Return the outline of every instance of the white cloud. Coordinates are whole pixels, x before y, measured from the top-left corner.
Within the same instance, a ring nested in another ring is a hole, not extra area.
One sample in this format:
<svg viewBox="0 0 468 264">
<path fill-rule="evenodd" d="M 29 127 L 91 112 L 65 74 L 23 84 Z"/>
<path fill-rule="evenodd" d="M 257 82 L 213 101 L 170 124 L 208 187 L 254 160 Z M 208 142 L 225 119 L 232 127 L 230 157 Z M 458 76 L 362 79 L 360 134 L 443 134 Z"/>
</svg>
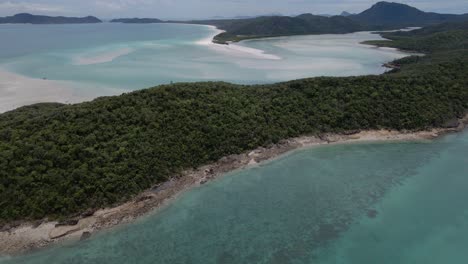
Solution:
<svg viewBox="0 0 468 264">
<path fill-rule="evenodd" d="M 47 4 L 32 3 L 26 2 L 7 1 L 5 2 L 0 2 L 0 13 L 7 15 L 10 15 L 16 13 L 22 12 L 45 13 L 60 13 L 66 11 L 64 7 L 62 6 Z"/>
</svg>

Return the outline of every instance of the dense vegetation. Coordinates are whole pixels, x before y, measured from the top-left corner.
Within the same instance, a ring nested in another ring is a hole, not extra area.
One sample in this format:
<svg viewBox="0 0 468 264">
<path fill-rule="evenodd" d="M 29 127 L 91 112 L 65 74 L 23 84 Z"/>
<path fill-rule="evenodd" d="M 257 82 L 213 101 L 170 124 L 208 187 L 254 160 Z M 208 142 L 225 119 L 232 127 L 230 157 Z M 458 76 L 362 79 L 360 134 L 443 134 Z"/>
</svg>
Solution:
<svg viewBox="0 0 468 264">
<path fill-rule="evenodd" d="M 345 33 L 349 33 L 367 29 L 360 24 L 344 16 L 339 16 L 327 17 L 308 14 L 303 14 L 295 17 L 283 16 L 270 16 L 242 19 L 217 20 L 191 21 L 190 23 L 214 25 L 220 29 L 227 31 L 215 37 L 215 42 L 220 43 L 225 43 L 228 41 L 237 41 L 250 38 L 280 36 L 314 34 L 325 34 L 334 33 L 338 34 Z"/>
<path fill-rule="evenodd" d="M 385 28 L 399 28 L 417 26 L 417 27 L 443 23 L 446 22 L 458 22 L 468 20 L 468 14 L 461 15 L 445 14 L 441 14 L 429 12 L 425 12 L 404 4 L 385 2 L 378 2 L 370 8 L 359 14 L 348 16 L 352 19 L 365 25 L 368 25 Z"/>
<path fill-rule="evenodd" d="M 305 14 L 294 17 L 282 16 L 269 16 L 245 19 L 210 20 L 200 21 L 190 21 L 189 23 L 214 25 L 226 32 L 215 37 L 215 42 L 220 43 L 226 43 L 229 41 L 237 41 L 254 38 L 263 37 L 311 34 L 321 34 L 348 33 L 361 31 L 397 29 L 406 27 L 417 26 L 423 26 L 448 22 L 453 22 L 468 21 L 468 14 L 462 15 L 441 14 L 424 12 L 413 7 L 403 4 L 384 2 L 378 2 L 370 8 L 359 14 L 353 15 L 345 12 L 345 15 L 328 17 L 320 16 L 309 14 Z"/>
<path fill-rule="evenodd" d="M 101 23 L 102 21 L 97 18 L 92 16 L 84 17 L 65 17 L 61 16 L 55 17 L 38 15 L 34 15 L 26 13 L 20 13 L 22 14 L 17 14 L 13 16 L 4 17 L 0 17 L 0 24 L 8 23 L 11 24 L 19 23 L 24 24 L 72 24 L 93 23 Z"/>
<path fill-rule="evenodd" d="M 239 153 L 295 136 L 328 132 L 342 132 L 347 130 L 388 128 L 395 129 L 421 129 L 443 126 L 449 121 L 464 115 L 468 108 L 468 58 L 465 44 L 467 38 L 451 38 L 449 34 L 445 34 L 459 50 L 445 51 L 436 41 L 422 45 L 432 53 L 424 57 L 411 57 L 397 61 L 403 66 L 399 72 L 377 76 L 334 78 L 314 78 L 269 85 L 244 86 L 218 82 L 188 83 L 165 85 L 120 96 L 100 98 L 90 102 L 73 105 L 41 104 L 25 107 L 0 115 L 0 209 L 0 221 L 68 216 L 92 208 L 96 208 L 124 201 L 141 191 L 166 180 L 183 170 L 211 162 L 230 154 Z M 403 47 L 422 37 L 420 31 L 406 34 L 398 43 Z M 442 32 L 423 33 L 422 42 L 430 40 L 432 35 Z M 400 37 L 400 33 L 392 33 Z"/>
<path fill-rule="evenodd" d="M 365 43 L 380 46 L 395 47 L 397 48 L 421 52 L 448 51 L 468 49 L 468 21 L 457 23 L 448 23 L 424 28 L 408 32 L 392 32 L 382 33 L 383 37 L 390 40 L 376 41 L 368 41 Z"/>
<path fill-rule="evenodd" d="M 187 21 L 164 21 L 157 19 L 140 18 L 126 19 L 120 19 L 112 20 L 111 22 L 134 23 L 186 23 L 208 25 L 213 25 L 218 28 L 227 31 L 218 35 L 214 39 L 214 43 L 226 44 L 230 41 L 238 41 L 255 38 L 268 37 L 313 34 L 339 34 L 363 31 L 397 29 L 414 26 L 423 26 L 443 23 L 446 22 L 455 22 L 468 21 L 468 14 L 460 15 L 430 13 L 422 11 L 410 6 L 403 4 L 384 2 L 378 2 L 370 8 L 359 14 L 352 14 L 345 12 L 339 16 L 324 16 L 308 14 L 303 14 L 295 17 L 285 16 L 266 16 L 238 19 L 199 20 Z"/>
</svg>

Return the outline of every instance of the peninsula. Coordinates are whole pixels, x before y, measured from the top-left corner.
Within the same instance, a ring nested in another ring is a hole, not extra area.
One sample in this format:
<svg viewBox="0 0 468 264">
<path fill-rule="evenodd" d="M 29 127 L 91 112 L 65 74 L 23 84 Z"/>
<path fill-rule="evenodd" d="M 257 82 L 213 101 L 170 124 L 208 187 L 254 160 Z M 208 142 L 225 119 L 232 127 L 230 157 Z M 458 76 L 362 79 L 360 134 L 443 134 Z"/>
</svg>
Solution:
<svg viewBox="0 0 468 264">
<path fill-rule="evenodd" d="M 197 20 L 185 21 L 163 21 L 159 19 L 142 18 L 124 19 L 115 19 L 110 22 L 133 23 L 184 23 L 216 26 L 217 28 L 226 31 L 214 37 L 213 42 L 220 44 L 226 44 L 243 40 L 268 37 L 299 35 L 324 34 L 341 34 L 362 31 L 390 30 L 408 27 L 416 27 L 425 26 L 449 22 L 460 22 L 468 20 L 468 14 L 459 15 L 449 14 L 441 14 L 422 11 L 410 6 L 403 4 L 387 2 L 379 2 L 368 9 L 358 14 L 352 14 L 345 12 L 338 16 L 331 16 L 315 15 L 308 13 L 293 17 L 278 15 L 236 19 Z"/>
<path fill-rule="evenodd" d="M 159 206 L 185 188 L 172 188 L 175 182 L 185 179 L 186 173 L 220 161 L 228 164 L 225 168 L 238 168 L 236 159 L 228 158 L 247 153 L 258 162 L 275 155 L 256 155 L 258 150 L 280 148 L 288 139 L 304 137 L 329 143 L 346 139 L 376 139 L 383 138 L 406 139 L 437 136 L 442 132 L 462 130 L 468 110 L 468 38 L 467 21 L 433 26 L 405 33 L 399 32 L 384 33 L 386 37 L 395 41 L 380 41 L 372 44 L 424 52 L 425 56 L 412 56 L 392 62 L 397 68 L 384 75 L 338 78 L 328 77 L 312 78 L 267 85 L 237 85 L 221 82 L 180 83 L 155 87 L 118 96 L 98 98 L 94 101 L 72 105 L 45 103 L 20 108 L 0 115 L 0 225 L 2 241 L 12 241 L 0 247 L 0 252 L 34 248 L 87 230 L 94 231 L 119 223 Z M 54 231 L 47 241 L 24 241 L 18 229 L 55 226 L 67 228 Z M 96 217 L 101 217 L 100 209 L 111 208 L 104 212 L 122 212 L 98 225 L 87 221 L 98 211 Z M 210 166 L 197 179 L 193 184 L 200 184 L 211 178 Z M 129 202 L 137 205 L 137 211 L 120 210 L 118 206 Z M 144 191 L 159 193 L 162 189 L 168 195 L 161 201 Z M 373 137 L 363 137 L 370 132 Z"/>
<path fill-rule="evenodd" d="M 74 24 L 97 23 L 102 23 L 101 20 L 93 16 L 81 17 L 65 17 L 61 16 L 55 17 L 50 16 L 34 15 L 26 13 L 20 13 L 22 14 L 17 14 L 13 16 L 0 17 L 0 24 Z"/>
</svg>

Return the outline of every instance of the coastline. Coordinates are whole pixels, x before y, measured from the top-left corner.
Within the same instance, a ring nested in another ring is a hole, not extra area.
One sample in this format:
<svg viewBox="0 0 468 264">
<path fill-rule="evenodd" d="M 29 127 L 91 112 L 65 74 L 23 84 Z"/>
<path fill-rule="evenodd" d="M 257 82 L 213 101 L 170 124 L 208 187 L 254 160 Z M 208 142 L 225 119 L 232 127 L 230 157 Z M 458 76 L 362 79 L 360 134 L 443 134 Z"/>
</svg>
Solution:
<svg viewBox="0 0 468 264">
<path fill-rule="evenodd" d="M 193 188 L 200 186 L 229 172 L 240 169 L 245 169 L 276 158 L 295 150 L 325 145 L 370 142 L 399 141 L 430 140 L 444 135 L 448 133 L 459 132 L 465 129 L 468 124 L 468 114 L 457 123 L 450 124 L 448 128 L 435 128 L 430 130 L 420 131 L 373 130 L 363 131 L 353 131 L 341 134 L 326 134 L 315 136 L 303 136 L 284 140 L 267 148 L 261 147 L 249 152 L 225 157 L 211 164 L 203 166 L 193 170 L 188 170 L 166 182 L 143 192 L 128 202 L 118 206 L 87 213 L 78 218 L 71 219 L 60 224 L 56 221 L 47 221 L 47 220 L 23 223 L 19 225 L 6 226 L 0 229 L 0 256 L 21 254 L 65 241 L 77 241 L 81 239 L 87 239 L 95 233 L 133 222 L 135 220 L 153 213 L 169 204 L 181 194 Z"/>
<path fill-rule="evenodd" d="M 259 59 L 274 60 L 281 60 L 282 58 L 278 56 L 271 54 L 266 53 L 264 50 L 257 49 L 236 44 L 237 43 L 229 43 L 229 45 L 221 44 L 215 41 L 216 36 L 226 31 L 219 29 L 215 26 L 209 25 L 203 25 L 214 30 L 213 34 L 207 37 L 196 42 L 196 44 L 210 47 L 217 52 L 224 53 L 228 53 L 232 56 L 239 57 L 245 57 L 246 55 L 251 58 Z"/>
<path fill-rule="evenodd" d="M 69 104 L 78 103 L 92 99 L 91 97 L 84 94 L 78 94 L 71 86 L 70 82 L 44 79 L 36 79 L 20 75 L 0 68 L 0 113 L 3 113 L 25 105 L 29 105 L 44 102 L 55 102 Z"/>
</svg>

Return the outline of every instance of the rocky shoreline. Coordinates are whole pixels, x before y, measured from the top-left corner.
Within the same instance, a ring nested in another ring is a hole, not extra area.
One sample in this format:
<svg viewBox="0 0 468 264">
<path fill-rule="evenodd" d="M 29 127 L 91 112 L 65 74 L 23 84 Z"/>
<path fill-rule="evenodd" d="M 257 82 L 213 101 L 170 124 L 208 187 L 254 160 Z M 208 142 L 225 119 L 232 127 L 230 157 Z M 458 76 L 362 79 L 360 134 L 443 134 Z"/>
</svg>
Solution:
<svg viewBox="0 0 468 264">
<path fill-rule="evenodd" d="M 6 226 L 0 229 L 0 255 L 7 255 L 18 254 L 41 248 L 64 241 L 87 239 L 97 232 L 109 229 L 115 226 L 129 223 L 136 219 L 154 212 L 168 204 L 180 194 L 194 187 L 202 185 L 230 171 L 246 168 L 277 157 L 293 150 L 321 145 L 349 143 L 372 141 L 393 141 L 431 139 L 450 133 L 462 131 L 468 125 L 468 113 L 463 119 L 450 121 L 442 128 L 416 132 L 412 131 L 379 130 L 361 131 L 350 131 L 340 134 L 324 134 L 317 136 L 304 136 L 285 140 L 266 148 L 261 147 L 250 152 L 237 155 L 227 156 L 212 164 L 204 166 L 194 170 L 188 170 L 167 182 L 156 186 L 142 193 L 130 201 L 116 207 L 87 212 L 78 217 L 61 222 L 50 222 L 46 220 Z"/>
</svg>

